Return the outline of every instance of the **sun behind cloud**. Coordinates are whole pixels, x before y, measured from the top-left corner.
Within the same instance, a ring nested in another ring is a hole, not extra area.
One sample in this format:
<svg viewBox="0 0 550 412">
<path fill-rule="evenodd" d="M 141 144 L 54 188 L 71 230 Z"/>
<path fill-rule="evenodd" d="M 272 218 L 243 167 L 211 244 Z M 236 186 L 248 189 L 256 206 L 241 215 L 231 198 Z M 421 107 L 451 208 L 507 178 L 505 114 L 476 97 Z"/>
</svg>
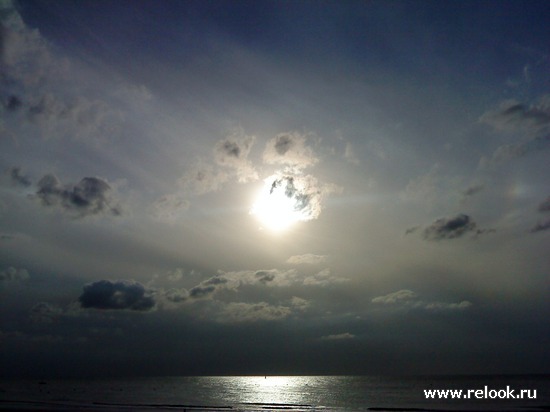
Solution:
<svg viewBox="0 0 550 412">
<path fill-rule="evenodd" d="M 293 185 L 292 181 L 284 181 L 281 179 L 274 179 L 266 179 L 266 183 L 259 193 L 257 198 L 249 213 L 253 215 L 259 220 L 263 227 L 275 232 L 280 232 L 289 228 L 298 221 L 306 220 L 308 218 L 304 214 L 299 201 L 293 194 Z"/>
</svg>

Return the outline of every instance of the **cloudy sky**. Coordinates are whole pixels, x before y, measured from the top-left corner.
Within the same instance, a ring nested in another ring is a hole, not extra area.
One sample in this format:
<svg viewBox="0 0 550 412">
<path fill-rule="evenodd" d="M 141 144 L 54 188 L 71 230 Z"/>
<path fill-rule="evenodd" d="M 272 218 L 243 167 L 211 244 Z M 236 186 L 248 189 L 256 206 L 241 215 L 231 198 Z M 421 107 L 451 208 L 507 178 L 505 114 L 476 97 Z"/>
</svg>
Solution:
<svg viewBox="0 0 550 412">
<path fill-rule="evenodd" d="M 0 367 L 3 376 L 55 376 L 213 374 L 541 373 L 549 371 L 550 219 L 550 26 L 548 1 L 415 2 L 157 1 L 0 1 Z"/>
</svg>

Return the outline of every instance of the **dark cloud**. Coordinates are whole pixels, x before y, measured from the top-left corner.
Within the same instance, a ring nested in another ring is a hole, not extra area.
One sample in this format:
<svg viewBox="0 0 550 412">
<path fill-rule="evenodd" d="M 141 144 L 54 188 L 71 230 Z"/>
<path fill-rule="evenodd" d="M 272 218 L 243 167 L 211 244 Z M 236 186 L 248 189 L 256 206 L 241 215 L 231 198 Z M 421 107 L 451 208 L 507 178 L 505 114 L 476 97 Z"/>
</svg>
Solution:
<svg viewBox="0 0 550 412">
<path fill-rule="evenodd" d="M 218 142 L 215 147 L 214 152 L 216 160 L 219 164 L 234 164 L 246 159 L 252 147 L 255 140 L 254 136 L 248 136 L 241 134 L 241 136 L 235 135 L 226 138 Z"/>
<path fill-rule="evenodd" d="M 466 197 L 473 196 L 473 195 L 478 193 L 483 190 L 484 186 L 483 184 L 478 184 L 480 185 L 476 185 L 469 187 L 462 192 L 463 196 Z"/>
<path fill-rule="evenodd" d="M 16 111 L 22 107 L 22 102 L 20 98 L 18 96 L 14 95 L 10 95 L 5 99 L 4 106 L 8 111 L 12 112 Z"/>
<path fill-rule="evenodd" d="M 267 283 L 273 281 L 275 278 L 275 273 L 266 271 L 259 271 L 254 274 L 254 275 L 257 280 L 261 283 Z"/>
<path fill-rule="evenodd" d="M 286 135 L 280 135 L 275 138 L 274 144 L 274 148 L 279 155 L 283 155 L 288 152 L 293 145 L 294 145 L 294 142 L 290 135 L 284 134 Z"/>
<path fill-rule="evenodd" d="M 488 229 L 476 229 L 474 236 L 476 237 L 481 235 L 484 234 L 495 233 L 496 231 L 496 229 L 490 228 Z"/>
<path fill-rule="evenodd" d="M 550 219 L 546 220 L 541 222 L 539 222 L 529 231 L 532 233 L 534 233 L 548 230 L 549 228 L 550 230 Z"/>
<path fill-rule="evenodd" d="M 194 287 L 190 290 L 190 297 L 197 299 L 205 298 L 213 294 L 217 289 L 214 285 L 206 286 L 199 285 Z"/>
<path fill-rule="evenodd" d="M 227 141 L 223 141 L 219 147 L 221 152 L 229 157 L 240 158 L 241 153 L 241 149 L 237 143 L 235 142 Z"/>
<path fill-rule="evenodd" d="M 434 241 L 446 239 L 452 239 L 460 237 L 466 233 L 469 232 L 475 231 L 476 227 L 476 223 L 472 221 L 468 215 L 464 214 L 460 214 L 451 218 L 442 218 L 435 221 L 429 226 L 425 228 L 423 235 L 426 240 L 434 240 Z"/>
<path fill-rule="evenodd" d="M 286 133 L 280 134 L 269 140 L 264 151 L 263 158 L 266 163 L 271 164 L 284 164 L 295 167 L 302 168 L 313 165 L 318 161 L 311 147 L 307 143 L 307 135 L 302 135 L 295 132 L 293 133 Z"/>
<path fill-rule="evenodd" d="M 21 173 L 21 169 L 18 167 L 13 167 L 10 169 L 8 169 L 7 173 L 8 173 L 11 179 L 11 180 L 14 184 L 26 187 L 30 186 L 32 183 L 29 177 Z"/>
<path fill-rule="evenodd" d="M 117 216 L 121 214 L 119 207 L 112 207 L 110 204 L 109 193 L 111 189 L 110 185 L 105 181 L 96 177 L 85 177 L 77 184 L 73 186 L 69 185 L 62 185 L 55 175 L 47 174 L 37 184 L 38 189 L 36 194 L 44 206 L 58 206 L 68 211 L 75 212 L 80 216 L 94 215 L 107 212 Z"/>
<path fill-rule="evenodd" d="M 191 298 L 198 299 L 206 298 L 210 296 L 215 293 L 219 289 L 227 287 L 229 280 L 225 277 L 221 275 L 217 275 L 202 282 L 198 285 L 194 287 L 189 291 L 189 295 Z"/>
<path fill-rule="evenodd" d="M 550 212 L 550 196 L 549 196 L 539 205 L 538 210 L 540 212 Z"/>
<path fill-rule="evenodd" d="M 146 311 L 152 309 L 156 303 L 150 291 L 138 282 L 132 281 L 120 281 L 101 280 L 96 282 L 85 285 L 82 294 L 78 299 L 82 308 L 87 308 L 120 310 L 127 309 L 125 310 Z"/>
<path fill-rule="evenodd" d="M 215 276 L 211 278 L 203 282 L 202 281 L 202 285 L 207 285 L 205 286 L 212 285 L 222 285 L 227 283 L 228 281 L 225 277 L 221 276 Z"/>
<path fill-rule="evenodd" d="M 31 308 L 29 316 L 31 321 L 39 323 L 52 323 L 56 320 L 62 315 L 63 311 L 60 307 L 46 302 L 39 302 Z"/>
</svg>

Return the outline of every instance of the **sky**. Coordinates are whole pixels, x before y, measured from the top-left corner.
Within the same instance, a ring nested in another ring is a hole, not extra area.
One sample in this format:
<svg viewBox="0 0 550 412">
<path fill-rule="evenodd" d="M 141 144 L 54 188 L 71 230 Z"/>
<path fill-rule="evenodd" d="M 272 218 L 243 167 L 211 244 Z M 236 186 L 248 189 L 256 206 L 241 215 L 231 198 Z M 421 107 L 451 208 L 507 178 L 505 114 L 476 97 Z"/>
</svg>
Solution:
<svg viewBox="0 0 550 412">
<path fill-rule="evenodd" d="M 550 230 L 550 4 L 545 1 L 151 1 L 0 1 L 0 376 L 5 377 L 65 377 L 183 375 L 546 373 L 550 372 L 550 256 L 548 252 Z"/>
</svg>

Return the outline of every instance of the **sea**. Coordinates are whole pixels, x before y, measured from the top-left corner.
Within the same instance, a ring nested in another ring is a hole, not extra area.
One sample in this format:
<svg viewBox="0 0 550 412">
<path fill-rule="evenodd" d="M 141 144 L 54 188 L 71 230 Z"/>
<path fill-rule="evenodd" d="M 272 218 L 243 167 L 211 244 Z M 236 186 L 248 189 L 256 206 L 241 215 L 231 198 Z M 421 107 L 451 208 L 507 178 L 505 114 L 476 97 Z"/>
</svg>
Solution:
<svg viewBox="0 0 550 412">
<path fill-rule="evenodd" d="M 70 380 L 0 380 L 0 410 L 101 411 L 259 411 L 323 411 L 327 412 L 366 411 L 550 411 L 550 375 L 484 375 L 477 376 L 226 376 L 121 378 Z M 462 391 L 461 398 L 456 398 L 458 389 Z"/>
</svg>

